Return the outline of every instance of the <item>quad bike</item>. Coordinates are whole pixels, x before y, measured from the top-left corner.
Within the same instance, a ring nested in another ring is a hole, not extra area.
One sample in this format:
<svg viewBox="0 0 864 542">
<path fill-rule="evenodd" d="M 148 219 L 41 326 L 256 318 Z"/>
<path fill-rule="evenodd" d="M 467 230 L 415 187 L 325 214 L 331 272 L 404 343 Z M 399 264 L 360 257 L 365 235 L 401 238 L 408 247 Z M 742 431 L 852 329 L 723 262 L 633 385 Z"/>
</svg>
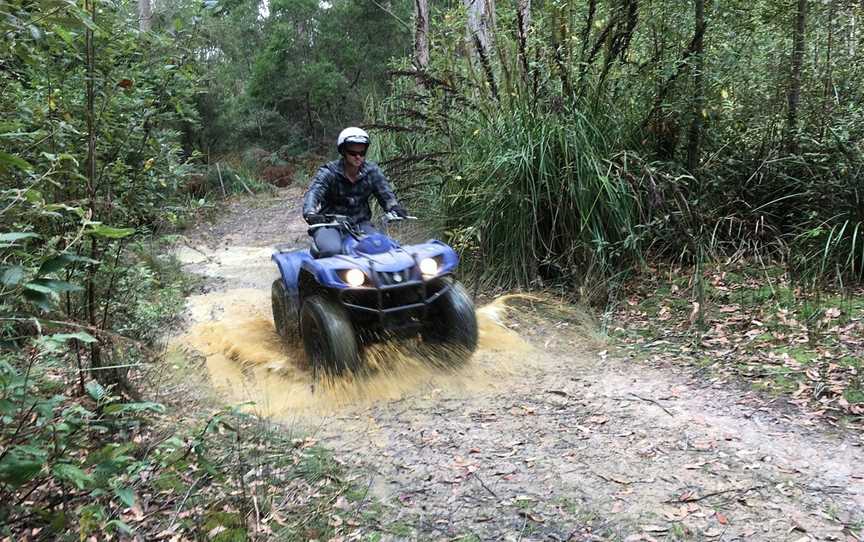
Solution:
<svg viewBox="0 0 864 542">
<path fill-rule="evenodd" d="M 343 233 L 342 254 L 321 258 L 314 243 L 310 249 L 278 250 L 272 256 L 282 275 L 272 285 L 272 311 L 276 330 L 285 341 L 294 342 L 301 338 L 310 366 L 315 373 L 337 375 L 361 370 L 363 348 L 370 343 L 409 337 L 418 337 L 428 359 L 449 364 L 464 364 L 476 348 L 478 337 L 477 322 L 472 299 L 461 284 L 452 276 L 460 261 L 456 252 L 446 244 L 436 240 L 402 247 L 388 236 L 380 233 L 366 234 L 341 215 L 323 215 L 325 222 L 313 225 L 309 228 L 336 227 Z M 388 213 L 382 220 L 385 232 L 389 223 L 402 219 Z"/>
</svg>

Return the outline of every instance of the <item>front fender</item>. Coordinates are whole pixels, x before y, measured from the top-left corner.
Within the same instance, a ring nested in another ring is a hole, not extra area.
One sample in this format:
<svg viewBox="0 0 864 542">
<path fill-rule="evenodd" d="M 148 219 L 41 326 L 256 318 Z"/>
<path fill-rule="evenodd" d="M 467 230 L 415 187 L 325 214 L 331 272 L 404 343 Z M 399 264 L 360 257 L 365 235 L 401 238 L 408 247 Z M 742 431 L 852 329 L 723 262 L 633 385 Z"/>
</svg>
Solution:
<svg viewBox="0 0 864 542">
<path fill-rule="evenodd" d="M 308 249 L 304 249 L 284 253 L 276 252 L 270 258 L 277 264 L 288 294 L 293 296 L 298 294 L 298 282 L 300 270 L 305 262 L 310 261 L 314 261 Z"/>
<path fill-rule="evenodd" d="M 428 257 L 436 258 L 439 262 L 439 270 L 438 275 L 441 276 L 454 273 L 459 264 L 460 260 L 458 255 L 452 247 L 440 241 L 433 239 L 421 244 L 413 245 L 404 248 L 408 251 L 411 252 L 418 261 Z"/>
<path fill-rule="evenodd" d="M 338 256 L 333 258 L 311 259 L 303 261 L 301 269 L 314 277 L 316 282 L 321 286 L 328 288 L 344 289 L 348 286 L 340 279 L 337 273 L 338 270 L 353 267 L 350 263 L 346 263 L 338 260 Z"/>
</svg>

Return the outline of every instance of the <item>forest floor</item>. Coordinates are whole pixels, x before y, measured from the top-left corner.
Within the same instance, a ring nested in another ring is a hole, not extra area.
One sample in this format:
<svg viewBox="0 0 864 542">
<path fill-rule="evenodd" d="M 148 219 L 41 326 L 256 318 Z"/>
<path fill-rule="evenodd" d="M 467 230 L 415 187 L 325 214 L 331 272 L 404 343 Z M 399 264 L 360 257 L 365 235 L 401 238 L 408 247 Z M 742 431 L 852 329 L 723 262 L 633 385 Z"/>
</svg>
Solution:
<svg viewBox="0 0 864 542">
<path fill-rule="evenodd" d="M 292 431 L 299 429 L 329 451 L 360 489 L 328 503 L 326 527 L 295 524 L 293 539 L 384 540 L 843 540 L 859 540 L 864 524 L 864 441 L 857 430 L 829 426 L 800 405 L 778 400 L 710 367 L 674 363 L 638 353 L 657 344 L 627 345 L 601 334 L 595 321 L 577 308 L 546 298 L 511 294 L 479 304 L 480 348 L 467 367 L 448 373 L 433 370 L 403 352 L 378 349 L 369 354 L 375 373 L 326 385 L 312 380 L 299 353 L 283 347 L 272 328 L 269 287 L 278 274 L 269 257 L 275 244 L 300 245 L 307 241 L 299 210 L 301 191 L 290 187 L 270 196 L 238 200 L 228 205 L 217 221 L 194 228 L 176 251 L 187 271 L 204 276 L 203 291 L 189 298 L 187 325 L 173 343 L 184 351 L 200 353 L 208 384 L 226 404 L 255 401 L 254 410 Z"/>
</svg>

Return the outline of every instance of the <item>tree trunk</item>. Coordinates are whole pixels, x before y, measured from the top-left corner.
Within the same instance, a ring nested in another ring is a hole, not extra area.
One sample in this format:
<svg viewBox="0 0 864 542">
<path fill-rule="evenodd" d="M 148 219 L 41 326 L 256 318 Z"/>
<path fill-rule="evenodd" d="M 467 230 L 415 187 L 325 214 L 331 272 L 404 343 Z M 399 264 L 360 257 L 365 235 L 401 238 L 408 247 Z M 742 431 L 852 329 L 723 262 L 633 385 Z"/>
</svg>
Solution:
<svg viewBox="0 0 864 542">
<path fill-rule="evenodd" d="M 491 41 L 489 29 L 490 25 L 489 5 L 486 0 L 463 0 L 467 13 L 467 28 L 470 42 L 473 47 L 474 53 L 481 66 L 493 97 L 497 99 L 498 95 L 497 85 L 490 56 L 491 46 Z"/>
<path fill-rule="evenodd" d="M 567 97 L 571 97 L 573 93 L 573 89 L 570 80 L 570 63 L 568 62 L 570 46 L 570 35 L 569 18 L 565 14 L 566 5 L 559 5 L 553 4 L 552 11 L 551 26 L 551 44 L 553 57 L 555 62 L 562 85 L 563 92 Z"/>
<path fill-rule="evenodd" d="M 530 18 L 531 0 L 517 0 L 517 36 L 520 65 L 521 65 L 524 79 L 527 82 L 531 76 L 531 71 L 529 67 L 527 39 L 531 21 Z"/>
<path fill-rule="evenodd" d="M 414 56 L 415 68 L 419 71 L 425 72 L 428 68 L 429 62 L 429 41 L 428 37 L 429 31 L 429 11 L 428 0 L 414 0 L 415 12 Z"/>
<path fill-rule="evenodd" d="M 86 172 L 86 179 L 88 206 L 88 218 L 95 221 L 99 219 L 97 215 L 97 177 L 96 150 L 95 73 L 95 37 L 92 28 L 87 27 L 85 31 L 86 77 L 86 122 L 88 137 Z M 95 330 L 98 326 L 97 312 L 97 288 L 96 281 L 97 265 L 91 265 L 88 269 L 85 285 L 86 316 L 90 328 Z M 90 355 L 91 375 L 103 384 L 118 384 L 113 371 L 101 370 L 103 365 L 101 344 L 98 339 L 90 344 Z M 87 0 L 85 8 L 92 20 L 96 22 L 96 0 Z M 90 258 L 96 260 L 100 257 L 97 240 L 92 238 L 90 248 Z"/>
<path fill-rule="evenodd" d="M 831 116 L 831 105 L 830 107 L 832 93 L 834 87 L 833 82 L 833 72 L 834 26 L 837 9 L 837 0 L 832 0 L 829 11 L 828 22 L 828 32 L 825 59 L 825 66 L 823 74 L 823 88 L 822 123 L 820 131 L 820 142 L 824 139 Z"/>
<path fill-rule="evenodd" d="M 150 30 L 152 25 L 152 9 L 151 0 L 138 0 L 139 26 L 139 31 L 146 32 Z"/>
<path fill-rule="evenodd" d="M 614 30 L 608 41 L 606 55 L 602 69 L 596 85 L 597 91 L 600 92 L 615 60 L 626 61 L 626 55 L 638 22 L 638 0 L 623 0 L 612 20 Z"/>
<path fill-rule="evenodd" d="M 489 54 L 491 40 L 489 34 L 489 18 L 487 12 L 487 4 L 486 0 L 462 0 L 467 10 L 467 28 L 471 42 L 477 45 L 478 53 Z"/>
<path fill-rule="evenodd" d="M 791 75 L 788 93 L 788 107 L 786 133 L 787 150 L 791 153 L 796 153 L 798 149 L 798 139 L 797 135 L 798 123 L 798 112 L 801 92 L 802 68 L 805 45 L 805 35 L 807 4 L 807 0 L 797 0 L 797 8 L 793 38 L 793 48 L 791 62 Z"/>
<path fill-rule="evenodd" d="M 640 127 L 641 129 L 645 129 L 652 121 L 663 105 L 666 97 L 673 88 L 676 81 L 680 77 L 689 69 L 691 64 L 688 60 L 695 53 L 697 45 L 702 39 L 705 31 L 705 27 L 701 28 L 696 28 L 692 40 L 682 55 L 677 64 L 675 72 L 665 80 L 659 88 L 654 100 L 653 104 L 648 114 L 644 119 Z"/>
<path fill-rule="evenodd" d="M 695 174 L 698 168 L 703 124 L 703 112 L 705 100 L 704 91 L 704 44 L 705 22 L 704 12 L 705 0 L 695 0 L 695 19 L 697 40 L 694 45 L 695 64 L 693 74 L 694 85 L 693 108 L 693 117 L 690 125 L 687 158 L 688 168 L 691 174 Z"/>
</svg>

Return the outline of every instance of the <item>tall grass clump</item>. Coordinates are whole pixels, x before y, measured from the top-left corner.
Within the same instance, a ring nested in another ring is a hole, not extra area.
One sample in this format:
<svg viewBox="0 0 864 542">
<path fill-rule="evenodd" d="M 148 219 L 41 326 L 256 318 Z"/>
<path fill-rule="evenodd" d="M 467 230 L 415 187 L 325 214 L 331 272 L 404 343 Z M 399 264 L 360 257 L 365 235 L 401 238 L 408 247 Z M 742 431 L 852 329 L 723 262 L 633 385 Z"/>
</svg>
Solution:
<svg viewBox="0 0 864 542">
<path fill-rule="evenodd" d="M 524 100 L 502 110 L 496 110 L 492 115 L 477 110 L 467 118 L 453 138 L 454 146 L 450 162 L 454 170 L 441 184 L 440 200 L 447 231 L 472 241 L 477 251 L 473 263 L 482 276 L 508 286 L 528 284 L 540 277 L 553 277 L 609 270 L 619 259 L 636 255 L 636 247 L 625 243 L 632 238 L 635 202 L 630 188 L 617 177 L 607 175 L 606 157 L 609 151 L 609 143 L 599 126 L 575 107 L 567 112 L 545 111 Z"/>
<path fill-rule="evenodd" d="M 795 271 L 804 278 L 814 282 L 823 282 L 831 277 L 842 284 L 844 278 L 860 281 L 864 278 L 864 221 L 860 220 L 840 219 L 836 218 L 808 229 L 798 235 L 795 239 L 792 264 Z"/>
<path fill-rule="evenodd" d="M 864 117 L 858 117 L 857 129 L 822 145 L 812 144 L 807 148 L 806 167 L 795 172 L 798 189 L 805 195 L 799 208 L 790 212 L 789 230 L 795 234 L 791 245 L 790 262 L 795 273 L 814 282 L 841 284 L 864 281 L 864 180 L 864 148 L 854 145 L 854 138 L 859 141 L 864 131 Z"/>
</svg>

